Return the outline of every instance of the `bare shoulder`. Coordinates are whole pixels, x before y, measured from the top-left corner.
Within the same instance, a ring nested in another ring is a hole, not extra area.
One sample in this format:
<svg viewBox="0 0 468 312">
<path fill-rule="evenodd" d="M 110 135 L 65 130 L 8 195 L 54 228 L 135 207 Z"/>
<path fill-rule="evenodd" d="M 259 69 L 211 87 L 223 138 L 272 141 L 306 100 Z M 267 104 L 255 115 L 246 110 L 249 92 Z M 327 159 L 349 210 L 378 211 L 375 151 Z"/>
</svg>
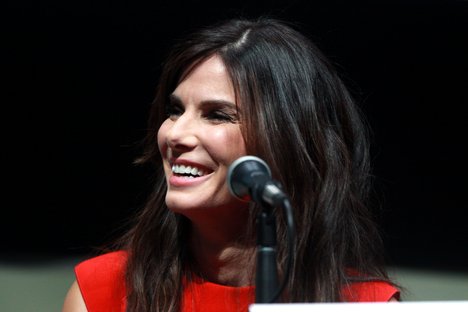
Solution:
<svg viewBox="0 0 468 312">
<path fill-rule="evenodd" d="M 85 312 L 89 311 L 87 309 L 80 290 L 77 282 L 75 280 L 74 282 L 67 293 L 62 310 L 62 312 Z"/>
</svg>

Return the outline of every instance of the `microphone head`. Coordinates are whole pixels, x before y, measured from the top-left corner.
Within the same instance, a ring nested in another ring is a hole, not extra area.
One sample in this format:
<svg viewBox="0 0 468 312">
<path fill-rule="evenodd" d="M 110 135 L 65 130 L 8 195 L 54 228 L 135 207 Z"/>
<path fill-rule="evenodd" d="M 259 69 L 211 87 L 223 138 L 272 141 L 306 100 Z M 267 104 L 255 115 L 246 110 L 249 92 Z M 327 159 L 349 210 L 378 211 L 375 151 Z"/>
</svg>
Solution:
<svg viewBox="0 0 468 312">
<path fill-rule="evenodd" d="M 259 176 L 271 178 L 271 171 L 267 164 L 260 158 L 253 156 L 243 156 L 234 161 L 230 166 L 228 170 L 227 181 L 229 190 L 232 195 L 244 201 L 251 201 L 251 188 L 255 183 L 255 179 L 259 179 Z"/>
</svg>

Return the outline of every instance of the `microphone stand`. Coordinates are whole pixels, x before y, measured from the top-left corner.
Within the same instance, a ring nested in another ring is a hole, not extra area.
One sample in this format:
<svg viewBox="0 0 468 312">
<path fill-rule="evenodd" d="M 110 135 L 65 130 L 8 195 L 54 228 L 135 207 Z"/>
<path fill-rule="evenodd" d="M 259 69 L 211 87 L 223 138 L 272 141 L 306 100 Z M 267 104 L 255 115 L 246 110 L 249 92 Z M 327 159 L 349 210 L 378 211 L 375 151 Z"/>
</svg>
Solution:
<svg viewBox="0 0 468 312">
<path fill-rule="evenodd" d="M 259 158 L 254 156 L 243 156 L 233 162 L 229 168 L 227 179 L 229 189 L 232 195 L 242 200 L 252 200 L 262 206 L 262 210 L 257 214 L 257 249 L 256 284 L 256 303 L 272 303 L 276 301 L 280 298 L 288 283 L 290 278 L 290 273 L 294 266 L 295 248 L 295 233 L 294 218 L 290 201 L 286 194 L 282 191 L 280 183 L 271 179 L 271 172 L 267 164 Z M 278 271 L 276 258 L 277 252 L 275 215 L 273 213 L 274 208 L 281 208 L 284 210 L 286 219 L 288 248 L 287 261 L 282 273 L 283 277 L 280 287 L 278 280 Z"/>
<path fill-rule="evenodd" d="M 257 261 L 256 284 L 256 303 L 270 303 L 275 294 L 278 289 L 278 277 L 276 257 L 276 226 L 275 217 L 272 211 L 271 207 L 264 207 L 257 217 Z"/>
</svg>

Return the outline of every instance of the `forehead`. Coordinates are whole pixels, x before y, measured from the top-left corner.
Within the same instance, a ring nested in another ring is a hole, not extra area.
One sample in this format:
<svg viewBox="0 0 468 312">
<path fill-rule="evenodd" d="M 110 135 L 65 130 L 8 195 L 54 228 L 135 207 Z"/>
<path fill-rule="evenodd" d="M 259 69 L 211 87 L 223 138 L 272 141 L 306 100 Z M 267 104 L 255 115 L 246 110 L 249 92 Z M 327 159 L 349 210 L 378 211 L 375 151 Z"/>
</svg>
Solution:
<svg viewBox="0 0 468 312">
<path fill-rule="evenodd" d="M 194 99 L 198 98 L 203 99 L 212 97 L 217 98 L 235 103 L 235 91 L 225 64 L 219 56 L 213 55 L 195 66 L 180 82 L 173 93 L 175 95 L 183 100 Z"/>
</svg>

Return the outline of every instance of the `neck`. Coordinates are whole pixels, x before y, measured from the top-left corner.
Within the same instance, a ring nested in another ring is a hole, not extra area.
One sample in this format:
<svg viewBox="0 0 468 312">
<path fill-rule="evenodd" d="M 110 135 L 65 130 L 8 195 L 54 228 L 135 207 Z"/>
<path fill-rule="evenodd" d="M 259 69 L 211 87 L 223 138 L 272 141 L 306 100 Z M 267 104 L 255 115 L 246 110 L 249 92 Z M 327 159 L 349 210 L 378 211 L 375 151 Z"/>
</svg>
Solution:
<svg viewBox="0 0 468 312">
<path fill-rule="evenodd" d="M 253 239 L 247 237 L 247 218 L 238 218 L 239 222 L 233 222 L 232 218 L 226 222 L 221 222 L 218 218 L 214 223 L 206 222 L 192 222 L 190 241 L 191 252 L 194 259 L 194 269 L 203 279 L 219 284 L 233 286 L 245 286 L 253 284 L 253 274 L 255 262 L 255 243 Z"/>
</svg>

